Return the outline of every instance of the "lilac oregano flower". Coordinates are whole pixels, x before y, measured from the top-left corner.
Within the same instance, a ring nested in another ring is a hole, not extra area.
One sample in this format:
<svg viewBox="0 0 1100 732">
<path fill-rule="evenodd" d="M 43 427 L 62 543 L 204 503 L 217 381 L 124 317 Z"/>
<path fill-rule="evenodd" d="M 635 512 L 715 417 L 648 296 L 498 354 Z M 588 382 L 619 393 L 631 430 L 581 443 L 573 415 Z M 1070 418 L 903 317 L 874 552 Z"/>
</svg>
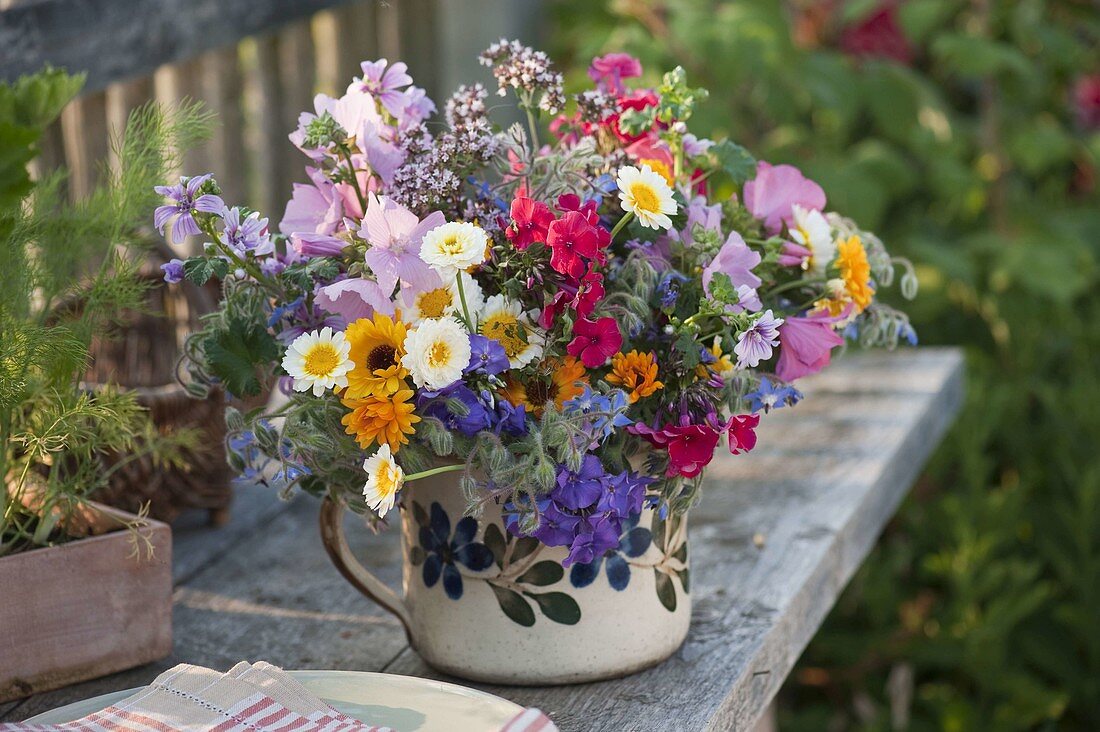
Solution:
<svg viewBox="0 0 1100 732">
<path fill-rule="evenodd" d="M 173 226 L 171 240 L 177 244 L 188 236 L 198 235 L 201 231 L 193 215 L 195 211 L 218 214 L 226 207 L 220 196 L 212 194 L 197 195 L 203 184 L 212 178 L 211 173 L 189 178 L 181 176 L 179 184 L 170 186 L 156 186 L 153 190 L 173 202 L 156 208 L 154 215 L 154 225 L 162 235 L 168 222 L 173 216 L 177 217 Z"/>
</svg>

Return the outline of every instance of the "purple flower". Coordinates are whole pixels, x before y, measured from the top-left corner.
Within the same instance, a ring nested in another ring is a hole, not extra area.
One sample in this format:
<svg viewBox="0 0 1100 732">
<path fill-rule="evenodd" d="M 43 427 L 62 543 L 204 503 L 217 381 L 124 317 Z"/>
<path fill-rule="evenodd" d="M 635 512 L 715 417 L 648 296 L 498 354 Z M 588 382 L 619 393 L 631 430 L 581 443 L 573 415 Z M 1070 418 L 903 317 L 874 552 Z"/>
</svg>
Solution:
<svg viewBox="0 0 1100 732">
<path fill-rule="evenodd" d="M 159 265 L 164 274 L 164 282 L 171 284 L 176 284 L 182 281 L 184 277 L 184 265 L 183 261 L 177 258 L 173 258 L 169 262 Z"/>
<path fill-rule="evenodd" d="M 471 334 L 469 338 L 471 349 L 471 355 L 469 363 L 463 371 L 468 374 L 475 372 L 490 375 L 495 375 L 509 369 L 509 362 L 506 351 L 498 341 L 478 334 Z"/>
<path fill-rule="evenodd" d="M 566 559 L 561 563 L 564 568 L 576 563 L 587 564 L 619 544 L 620 523 L 606 517 L 601 517 L 593 520 L 587 520 L 580 523 L 582 530 L 577 533 L 570 546 L 570 552 Z"/>
<path fill-rule="evenodd" d="M 405 285 L 421 291 L 437 286 L 438 277 L 420 257 L 422 239 L 426 233 L 446 222 L 444 215 L 436 210 L 421 221 L 412 212 L 386 197 L 380 198 L 371 193 L 369 201 L 359 234 L 371 244 L 365 255 L 366 262 L 384 292 L 390 294 L 399 280 Z"/>
<path fill-rule="evenodd" d="M 706 230 L 720 234 L 722 213 L 720 204 L 708 205 L 705 196 L 695 196 L 686 207 L 686 219 L 682 231 L 670 231 L 669 235 L 674 239 L 681 241 L 686 247 L 694 244 L 693 233 L 695 225 L 699 224 Z"/>
<path fill-rule="evenodd" d="M 407 65 L 403 62 L 394 63 L 387 68 L 387 60 L 383 58 L 376 61 L 370 62 L 364 61 L 361 65 L 363 77 L 356 80 L 359 90 L 376 97 L 390 113 L 397 117 L 403 112 L 406 101 L 405 96 L 400 90 L 413 82 L 412 78 L 407 72 Z"/>
<path fill-rule="evenodd" d="M 793 218 L 793 205 L 798 204 L 807 209 L 824 210 L 826 203 L 825 193 L 817 183 L 804 177 L 798 169 L 789 165 L 773 166 L 761 160 L 757 166 L 755 178 L 744 184 L 744 204 L 753 216 L 763 221 L 766 231 L 772 235 L 779 233 L 783 224 L 791 225 Z"/>
<path fill-rule="evenodd" d="M 335 257 L 340 256 L 344 248 L 349 244 L 344 240 L 333 236 L 317 233 L 299 232 L 290 235 L 289 239 L 292 248 L 299 255 L 306 258 L 321 257 Z"/>
<path fill-rule="evenodd" d="M 349 323 L 362 318 L 371 318 L 376 311 L 392 316 L 395 312 L 393 304 L 377 282 L 357 277 L 342 280 L 318 288 L 315 293 L 315 300 L 318 306 L 331 313 L 342 316 Z"/>
<path fill-rule="evenodd" d="M 722 247 L 703 271 L 702 282 L 705 292 L 711 296 L 710 285 L 715 273 L 727 274 L 732 285 L 741 297 L 741 303 L 731 307 L 735 313 L 747 309 L 752 310 L 748 303 L 760 303 L 754 298 L 750 297 L 746 299 L 747 292 L 742 292 L 741 287 L 745 286 L 752 289 L 755 296 L 755 289 L 762 284 L 762 280 L 751 271 L 762 261 L 759 253 L 749 248 L 739 233 L 731 232 Z"/>
<path fill-rule="evenodd" d="M 418 411 L 424 414 L 441 420 L 449 431 L 458 431 L 469 437 L 492 427 L 493 415 L 475 393 L 461 382 L 457 382 L 439 391 L 422 391 L 417 398 Z M 448 404 L 449 400 L 456 400 L 462 404 L 463 410 L 452 411 Z"/>
<path fill-rule="evenodd" d="M 250 252 L 258 257 L 272 253 L 275 250 L 268 231 L 268 218 L 260 218 L 259 212 L 254 212 L 242 218 L 242 210 L 238 207 L 222 210 L 221 215 L 224 222 L 224 229 L 219 238 L 230 249 L 241 257 Z"/>
<path fill-rule="evenodd" d="M 312 181 L 312 185 L 294 183 L 292 190 L 292 198 L 287 204 L 279 230 L 286 235 L 302 232 L 332 235 L 341 227 L 344 215 L 341 196 L 336 195 L 333 185 L 318 168 L 307 167 L 306 171 Z"/>
<path fill-rule="evenodd" d="M 171 241 L 178 243 L 188 236 L 199 235 L 200 229 L 193 215 L 195 211 L 218 214 L 226 207 L 220 196 L 209 193 L 198 195 L 202 185 L 213 177 L 209 174 L 188 178 L 181 176 L 179 184 L 170 186 L 156 186 L 154 190 L 174 203 L 157 207 L 154 213 L 154 225 L 162 235 L 169 220 L 176 215 L 176 220 L 172 230 Z"/>
<path fill-rule="evenodd" d="M 765 361 L 771 358 L 774 348 L 779 345 L 779 326 L 783 324 L 784 320 L 773 315 L 772 310 L 768 309 L 757 319 L 755 323 L 738 336 L 738 342 L 734 348 L 734 352 L 738 357 L 738 368 L 750 367 L 755 368 L 761 361 Z"/>
</svg>

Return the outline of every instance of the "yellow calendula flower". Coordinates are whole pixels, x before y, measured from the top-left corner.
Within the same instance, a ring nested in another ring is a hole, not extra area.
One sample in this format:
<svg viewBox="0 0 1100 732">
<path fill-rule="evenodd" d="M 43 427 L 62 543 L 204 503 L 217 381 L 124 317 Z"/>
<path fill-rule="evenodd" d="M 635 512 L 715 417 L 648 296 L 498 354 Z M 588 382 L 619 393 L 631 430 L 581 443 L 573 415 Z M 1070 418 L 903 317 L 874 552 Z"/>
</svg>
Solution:
<svg viewBox="0 0 1100 732">
<path fill-rule="evenodd" d="M 502 395 L 514 406 L 523 406 L 536 417 L 541 417 L 546 404 L 552 402 L 558 409 L 562 409 L 564 403 L 582 393 L 584 385 L 589 382 L 583 364 L 572 356 L 567 356 L 549 370 L 549 374 L 535 374 L 523 383 L 509 375 Z"/>
<path fill-rule="evenodd" d="M 606 379 L 610 384 L 621 387 L 625 390 L 631 403 L 637 402 L 641 398 L 649 396 L 663 387 L 663 383 L 657 380 L 658 368 L 654 355 L 650 353 L 639 353 L 636 349 L 628 353 L 618 353 L 613 356 L 611 365 L 612 371 L 607 375 Z"/>
<path fill-rule="evenodd" d="M 401 389 L 389 395 L 371 395 L 359 400 L 345 399 L 341 402 L 352 410 L 341 419 L 348 434 L 354 436 L 360 447 L 366 448 L 375 443 L 388 445 L 395 454 L 401 445 L 409 443 L 408 436 L 415 432 L 413 425 L 421 421 L 420 417 L 414 414 L 413 393 L 412 389 Z"/>
<path fill-rule="evenodd" d="M 394 505 L 397 494 L 403 486 L 405 476 L 403 471 L 393 458 L 389 445 L 382 445 L 375 454 L 365 459 L 362 467 L 368 476 L 363 488 L 363 494 L 368 505 L 383 518 Z"/>
<path fill-rule="evenodd" d="M 375 313 L 372 319 L 359 319 L 350 324 L 345 332 L 351 347 L 350 354 L 354 367 L 348 375 L 348 383 L 344 397 L 348 399 L 362 399 L 368 396 L 383 396 L 392 394 L 402 388 L 408 372 L 401 362 L 404 352 L 404 343 L 407 333 L 405 324 L 380 313 Z"/>
<path fill-rule="evenodd" d="M 865 250 L 858 236 L 853 235 L 846 240 L 838 243 L 838 255 L 836 261 L 848 295 L 855 306 L 857 313 L 862 311 L 873 301 L 874 291 L 871 285 L 871 274 L 870 267 Z"/>
</svg>

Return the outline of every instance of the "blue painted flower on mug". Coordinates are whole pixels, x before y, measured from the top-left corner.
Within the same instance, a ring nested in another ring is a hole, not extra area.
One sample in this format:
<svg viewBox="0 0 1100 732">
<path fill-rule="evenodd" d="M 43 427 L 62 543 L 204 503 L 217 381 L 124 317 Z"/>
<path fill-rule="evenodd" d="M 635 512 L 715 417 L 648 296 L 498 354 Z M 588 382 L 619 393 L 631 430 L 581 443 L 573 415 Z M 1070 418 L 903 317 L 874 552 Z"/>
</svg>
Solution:
<svg viewBox="0 0 1100 732">
<path fill-rule="evenodd" d="M 423 581 L 427 587 L 434 587 L 441 578 L 444 591 L 452 600 L 458 600 L 463 594 L 462 575 L 456 565 L 462 565 L 472 571 L 478 572 L 489 568 L 493 563 L 493 554 L 485 544 L 474 541 L 477 530 L 477 520 L 466 516 L 457 522 L 452 536 L 449 517 L 438 502 L 432 502 L 430 509 L 428 524 L 420 527 L 418 539 L 425 556 L 422 572 Z"/>
<path fill-rule="evenodd" d="M 652 534 L 648 528 L 637 526 L 640 516 L 636 514 L 624 522 L 622 535 L 617 546 L 607 551 L 590 562 L 582 564 L 575 564 L 570 571 L 570 581 L 573 586 L 579 588 L 585 587 L 593 583 L 599 575 L 601 566 L 606 567 L 606 573 L 609 583 L 614 590 L 622 591 L 628 586 L 630 579 L 630 566 L 628 560 L 642 556 L 652 543 Z"/>
</svg>

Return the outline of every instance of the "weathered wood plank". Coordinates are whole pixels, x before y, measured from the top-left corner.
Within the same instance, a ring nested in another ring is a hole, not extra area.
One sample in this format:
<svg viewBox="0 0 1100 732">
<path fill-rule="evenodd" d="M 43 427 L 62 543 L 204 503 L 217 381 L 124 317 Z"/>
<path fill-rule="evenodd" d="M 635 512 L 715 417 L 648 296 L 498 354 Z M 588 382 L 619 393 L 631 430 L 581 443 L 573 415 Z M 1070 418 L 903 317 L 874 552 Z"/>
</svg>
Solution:
<svg viewBox="0 0 1100 732">
<path fill-rule="evenodd" d="M 249 36 L 342 4 L 349 0 L 250 0 L 246 2 L 225 2 L 221 0 L 191 0 L 184 11 L 179 3 L 168 0 L 24 0 L 0 12 L 0 78 L 13 79 L 24 73 L 31 73 L 47 63 L 74 71 L 88 71 L 87 93 L 102 90 L 111 82 L 152 73 L 160 65 L 192 58 L 205 51 L 228 45 Z"/>
<path fill-rule="evenodd" d="M 715 458 L 702 503 L 691 515 L 694 607 L 692 632 L 680 652 L 658 668 L 622 679 L 585 686 L 546 688 L 483 687 L 520 703 L 537 706 L 551 714 L 562 730 L 621 730 L 624 726 L 674 730 L 749 730 L 763 712 L 937 444 L 962 401 L 961 356 L 953 351 L 929 349 L 898 354 L 865 354 L 843 360 L 826 375 L 807 384 L 808 400 L 794 409 L 777 412 L 763 422 L 758 450 L 748 456 Z M 439 677 L 408 649 L 386 671 Z M 763 536 L 760 549 L 752 540 Z"/>
<path fill-rule="evenodd" d="M 255 39 L 256 60 L 255 77 L 257 141 L 257 150 L 254 156 L 257 207 L 263 214 L 275 220 L 281 215 L 288 192 L 282 184 L 286 179 L 285 173 L 292 161 L 297 162 L 287 135 L 291 130 L 285 128 L 283 122 L 284 104 L 284 92 L 279 76 L 279 55 L 280 39 L 278 34 L 272 33 Z"/>
<path fill-rule="evenodd" d="M 246 202 L 246 163 L 242 98 L 243 87 L 239 65 L 238 44 L 232 44 L 205 55 L 202 60 L 203 70 L 201 87 L 203 99 L 217 116 L 218 123 L 208 144 L 209 158 L 212 162 L 217 179 L 223 191 L 223 198 L 231 205 Z"/>
<path fill-rule="evenodd" d="M 108 161 L 108 136 L 106 96 L 105 92 L 98 92 L 76 100 L 67 105 L 61 115 L 65 154 L 70 173 L 69 184 L 71 196 L 75 200 L 81 200 L 87 197 L 97 184 Z"/>
</svg>

